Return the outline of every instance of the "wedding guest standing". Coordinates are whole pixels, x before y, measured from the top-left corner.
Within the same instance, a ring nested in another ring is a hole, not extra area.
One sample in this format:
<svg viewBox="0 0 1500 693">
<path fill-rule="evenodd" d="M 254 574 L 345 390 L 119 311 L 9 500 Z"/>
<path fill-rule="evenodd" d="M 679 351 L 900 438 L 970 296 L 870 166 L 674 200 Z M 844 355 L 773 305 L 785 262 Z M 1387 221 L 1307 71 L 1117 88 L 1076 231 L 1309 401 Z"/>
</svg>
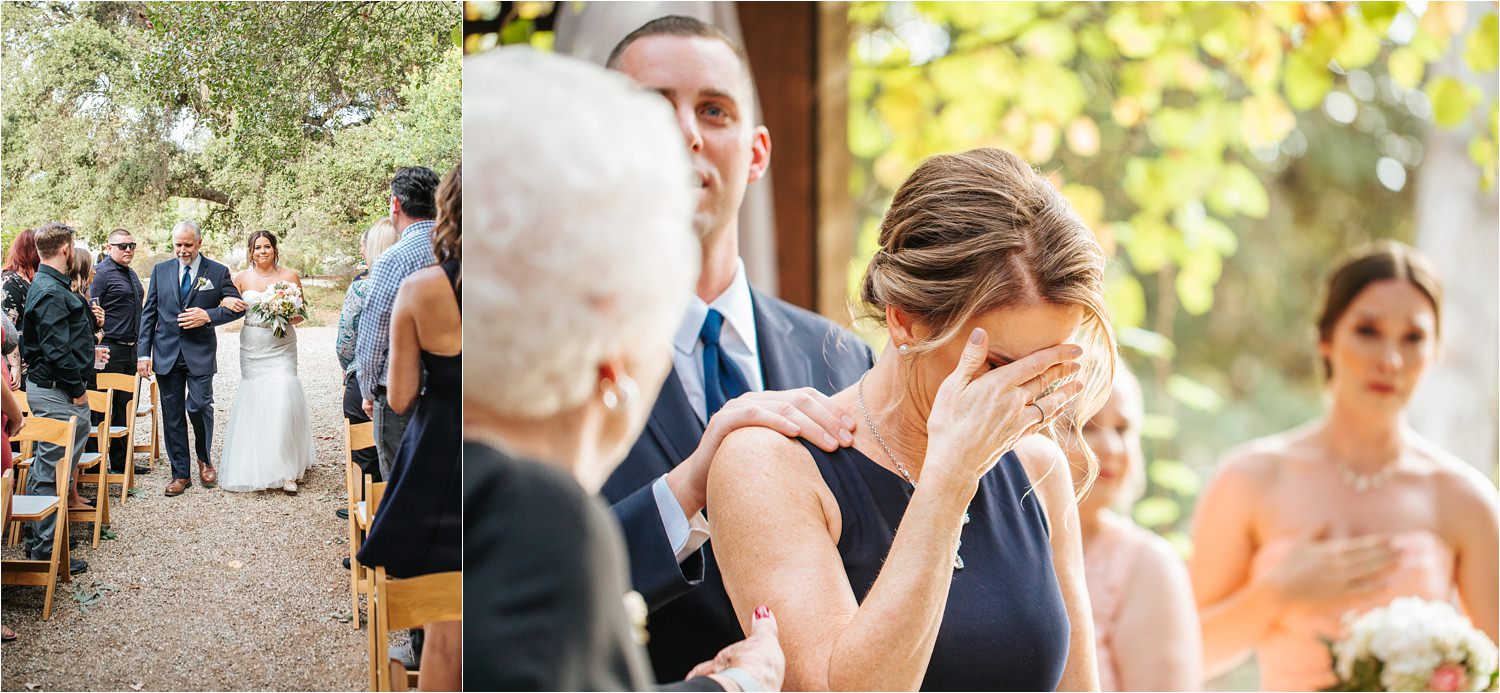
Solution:
<svg viewBox="0 0 1500 693">
<path fill-rule="evenodd" d="M 24 229 L 12 242 L 3 267 L 3 312 L 13 325 L 19 327 L 23 324 L 22 316 L 29 288 L 37 271 L 40 261 L 36 248 L 34 229 Z M 24 389 L 25 364 L 17 351 L 9 357 L 8 363 L 12 389 Z"/>
<path fill-rule="evenodd" d="M 70 506 L 84 506 L 76 491 L 62 494 L 55 487 L 56 469 L 58 464 L 76 464 L 88 433 L 89 409 L 86 396 L 95 357 L 95 322 L 85 301 L 71 287 L 69 273 L 74 256 L 74 230 L 60 222 L 50 222 L 36 229 L 36 248 L 42 260 L 29 291 L 23 312 L 22 355 L 29 367 L 27 374 L 28 404 L 35 416 L 64 420 L 76 416 L 81 424 L 74 428 L 73 459 L 62 460 L 62 447 L 48 443 L 38 443 L 24 493 L 30 495 L 67 495 Z M 33 523 L 25 543 L 31 560 L 50 559 L 55 515 Z M 87 569 L 87 562 L 72 558 L 69 571 L 76 573 Z"/>
<path fill-rule="evenodd" d="M 1322 638 L 1338 637 L 1343 613 L 1383 606 L 1399 595 L 1446 601 L 1455 595 L 1473 624 L 1496 641 L 1500 588 L 1496 557 L 1500 534 L 1495 487 L 1476 470 L 1409 428 L 1404 408 L 1436 353 L 1441 324 L 1442 285 L 1430 263 L 1405 244 L 1382 242 L 1352 251 L 1330 275 L 1316 325 L 1329 407 L 1324 417 L 1295 429 L 1247 443 L 1227 453 L 1196 511 L 1190 572 L 1201 616 L 1207 674 L 1224 672 L 1252 651 L 1256 655 L 1262 690 L 1318 690 L 1335 682 Z"/>
<path fill-rule="evenodd" d="M 744 428 L 725 438 L 709 475 L 708 498 L 713 542 L 729 598 L 746 628 L 757 605 L 768 605 L 779 614 L 789 688 L 800 690 L 1097 690 L 1097 674 L 1076 503 L 1065 457 L 1053 437 L 1073 445 L 1079 428 L 1053 422 L 1088 419 L 1106 398 L 1114 349 L 1102 293 L 1105 259 L 1099 244 L 1062 195 L 1024 161 L 1002 150 L 978 149 L 928 158 L 896 191 L 860 292 L 869 316 L 889 330 L 887 346 L 868 374 L 832 398 L 838 406 L 861 414 L 852 447 L 827 451 L 764 428 Z"/>
<path fill-rule="evenodd" d="M 364 565 L 385 566 L 390 575 L 403 578 L 462 569 L 461 488 L 462 470 L 460 448 L 462 410 L 460 401 L 462 364 L 461 273 L 462 176 L 460 165 L 444 178 L 437 192 L 438 213 L 432 236 L 432 251 L 439 264 L 413 273 L 401 284 L 392 313 L 387 401 L 397 414 L 410 417 L 389 476 L 389 486 L 357 558 Z M 422 690 L 457 690 L 461 681 L 461 622 L 425 623 L 420 668 Z"/>
<path fill-rule="evenodd" d="M 706 483 L 715 452 L 727 433 L 746 425 L 769 425 L 789 436 L 802 436 L 827 451 L 853 443 L 853 413 L 832 403 L 827 396 L 853 383 L 872 364 L 871 350 L 850 332 L 823 317 L 761 292 L 749 280 L 738 248 L 740 207 L 748 187 L 763 176 L 771 162 L 771 133 L 756 121 L 755 98 L 744 51 L 719 29 L 689 17 L 669 16 L 652 20 L 623 38 L 611 53 L 607 65 L 666 98 L 676 114 L 680 138 L 700 185 L 692 225 L 699 242 L 701 274 L 672 338 L 672 370 L 641 437 L 602 488 L 625 530 L 633 583 L 653 611 L 653 635 L 649 643 L 652 665 L 661 680 L 679 680 L 694 667 L 744 635 L 723 587 L 704 515 Z"/>
<path fill-rule="evenodd" d="M 343 402 L 344 417 L 351 423 L 363 423 L 371 420 L 362 407 L 363 398 L 360 385 L 355 350 L 361 315 L 366 303 L 369 273 L 367 269 L 354 277 L 347 290 L 345 300 L 340 314 L 336 336 L 336 353 L 344 373 L 345 392 Z M 361 235 L 361 253 L 366 267 L 371 266 L 399 238 L 389 218 L 382 218 Z M 383 481 L 378 463 L 378 453 L 374 450 L 365 449 L 353 452 L 356 463 L 365 475 L 370 475 L 375 482 Z M 343 514 L 347 509 L 339 509 Z"/>
<path fill-rule="evenodd" d="M 1144 472 L 1139 429 L 1144 412 L 1140 385 L 1122 361 L 1116 361 L 1112 391 L 1103 408 L 1083 427 L 1083 441 L 1100 461 L 1098 475 L 1091 486 L 1086 486 L 1087 461 L 1078 447 L 1068 449 L 1076 491 L 1084 494 L 1079 501 L 1079 515 L 1086 577 L 1095 630 L 1096 648 L 1101 691 L 1188 691 L 1201 689 L 1201 645 L 1196 610 L 1185 566 L 1169 542 L 1132 522 L 1127 513 Z"/>
<path fill-rule="evenodd" d="M 382 477 L 387 479 L 409 418 L 395 412 L 389 404 L 385 380 L 389 355 L 391 311 L 401 283 L 412 273 L 435 264 L 432 246 L 433 220 L 436 214 L 434 196 L 439 183 L 438 175 L 426 167 L 405 167 L 397 170 L 390 187 L 391 220 L 401 238 L 371 265 L 362 323 L 366 329 L 358 330 L 356 354 L 364 407 L 374 422 L 376 445 Z"/>
<path fill-rule="evenodd" d="M 687 185 L 690 168 L 662 100 L 590 65 L 524 49 L 500 49 L 466 61 L 465 130 L 484 133 L 464 149 L 471 239 L 466 256 L 466 341 L 472 346 L 464 370 L 465 687 L 476 690 L 649 690 L 654 679 L 641 642 L 653 628 L 640 595 L 631 593 L 619 524 L 595 494 L 640 434 L 671 366 L 670 338 L 694 283 L 698 251 L 688 224 L 696 192 Z M 673 687 L 690 690 L 779 690 L 783 664 L 772 616 L 764 612 L 746 638 L 717 653 Z"/>
<path fill-rule="evenodd" d="M 128 229 L 116 228 L 107 237 L 104 259 L 97 265 L 89 293 L 104 313 L 102 345 L 108 348 L 110 354 L 102 372 L 135 375 L 135 357 L 144 293 L 139 277 L 130 266 L 137 245 Z M 134 413 L 125 410 L 132 393 L 116 391 L 112 404 L 111 426 L 133 426 Z M 124 445 L 111 446 L 109 465 L 112 473 L 122 473 L 131 456 Z M 136 473 L 149 473 L 150 467 L 137 467 Z"/>
</svg>

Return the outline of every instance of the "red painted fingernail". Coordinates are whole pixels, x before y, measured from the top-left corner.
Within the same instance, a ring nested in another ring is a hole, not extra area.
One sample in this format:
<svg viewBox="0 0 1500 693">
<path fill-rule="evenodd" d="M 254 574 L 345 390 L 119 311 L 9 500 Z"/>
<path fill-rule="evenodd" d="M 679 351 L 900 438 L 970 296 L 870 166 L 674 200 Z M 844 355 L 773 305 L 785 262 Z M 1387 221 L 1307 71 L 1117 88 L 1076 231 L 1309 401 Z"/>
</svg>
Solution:
<svg viewBox="0 0 1500 693">
<path fill-rule="evenodd" d="M 768 607 L 764 605 L 759 605 L 755 611 L 754 618 L 757 620 L 765 619 L 770 617 L 770 611 Z"/>
</svg>

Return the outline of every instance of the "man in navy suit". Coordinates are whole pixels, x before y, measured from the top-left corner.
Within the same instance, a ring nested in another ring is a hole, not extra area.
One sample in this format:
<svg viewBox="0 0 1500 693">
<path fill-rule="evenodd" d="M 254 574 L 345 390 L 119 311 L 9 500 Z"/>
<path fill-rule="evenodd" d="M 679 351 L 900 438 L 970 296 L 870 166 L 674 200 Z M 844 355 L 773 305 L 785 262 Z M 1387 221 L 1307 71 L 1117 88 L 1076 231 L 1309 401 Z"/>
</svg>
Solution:
<svg viewBox="0 0 1500 693">
<path fill-rule="evenodd" d="M 228 268 L 199 254 L 202 238 L 197 223 L 185 219 L 174 226 L 172 236 L 175 258 L 157 264 L 152 271 L 149 289 L 146 293 L 137 347 L 137 371 L 143 378 L 155 373 L 159 384 L 165 441 L 174 477 L 164 490 L 167 496 L 178 496 L 191 486 L 187 425 L 191 420 L 201 483 L 210 488 L 217 480 L 210 458 L 214 412 L 212 386 L 217 367 L 217 343 L 215 327 L 242 317 L 244 311 L 236 312 L 220 306 L 225 298 L 241 299 Z"/>
<path fill-rule="evenodd" d="M 804 438 L 827 451 L 852 444 L 854 420 L 826 397 L 854 383 L 873 363 L 870 349 L 846 330 L 821 317 L 750 288 L 738 252 L 738 212 L 748 184 L 761 178 L 769 164 L 771 145 L 768 129 L 755 123 L 755 107 L 744 52 L 719 30 L 692 18 L 672 16 L 651 21 L 622 40 L 611 54 L 607 64 L 668 99 L 684 136 L 701 189 L 694 224 L 702 245 L 702 269 L 695 295 L 674 339 L 673 366 L 640 439 L 603 488 L 625 530 L 634 585 L 651 607 L 649 648 L 655 673 L 661 681 L 681 680 L 691 668 L 744 636 L 714 563 L 703 513 L 708 470 L 720 442 L 729 432 L 744 426 L 763 426 Z"/>
</svg>

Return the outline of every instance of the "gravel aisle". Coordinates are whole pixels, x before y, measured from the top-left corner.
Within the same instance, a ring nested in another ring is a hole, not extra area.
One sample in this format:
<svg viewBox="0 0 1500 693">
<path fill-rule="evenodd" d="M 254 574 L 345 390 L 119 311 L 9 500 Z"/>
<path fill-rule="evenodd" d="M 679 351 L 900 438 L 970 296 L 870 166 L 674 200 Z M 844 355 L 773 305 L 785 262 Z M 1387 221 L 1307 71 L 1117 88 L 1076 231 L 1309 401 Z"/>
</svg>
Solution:
<svg viewBox="0 0 1500 693">
<path fill-rule="evenodd" d="M 347 549 L 347 526 L 333 511 L 343 505 L 342 384 L 333 346 L 335 327 L 314 327 L 299 331 L 299 370 L 310 408 L 317 458 L 295 497 L 273 490 L 246 494 L 203 489 L 194 471 L 194 486 L 176 499 L 162 495 L 171 475 L 164 458 L 149 475 L 136 477 L 139 495 L 111 508 L 118 538 L 91 549 L 85 540 L 73 554 L 89 562 L 91 570 L 59 586 L 50 621 L 40 621 L 43 588 L 4 586 L 3 619 L 21 638 L 0 648 L 3 690 L 355 690 L 365 687 L 365 633 L 338 619 L 350 616 L 348 572 L 339 564 Z M 213 458 L 217 465 L 239 378 L 237 332 L 219 330 L 219 373 L 215 380 L 216 419 Z M 84 614 L 73 595 L 77 588 L 117 586 Z M 72 532 L 81 537 L 92 526 L 79 524 Z M 19 556 L 18 548 L 6 547 L 5 557 Z M 136 436 L 147 439 L 143 425 Z"/>
</svg>

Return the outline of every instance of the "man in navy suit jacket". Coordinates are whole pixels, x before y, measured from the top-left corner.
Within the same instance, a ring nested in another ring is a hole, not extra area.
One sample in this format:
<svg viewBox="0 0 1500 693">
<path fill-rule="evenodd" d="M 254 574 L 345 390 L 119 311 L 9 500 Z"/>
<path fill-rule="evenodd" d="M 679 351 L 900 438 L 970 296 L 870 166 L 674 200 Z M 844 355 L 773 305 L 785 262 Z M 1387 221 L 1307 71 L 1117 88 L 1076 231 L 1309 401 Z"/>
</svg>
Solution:
<svg viewBox="0 0 1500 693">
<path fill-rule="evenodd" d="M 743 51 L 718 29 L 687 17 L 663 17 L 632 32 L 612 51 L 607 64 L 667 98 L 676 115 L 702 189 L 694 221 L 704 252 L 697 292 L 674 339 L 673 370 L 664 384 L 642 436 L 602 489 L 622 523 L 630 555 L 632 580 L 653 611 L 648 623 L 649 649 L 655 674 L 663 681 L 680 680 L 693 667 L 744 636 L 714 563 L 703 513 L 708 469 L 718 445 L 730 431 L 746 426 L 764 426 L 803 437 L 826 450 L 853 444 L 854 420 L 826 397 L 853 384 L 873 363 L 870 349 L 846 330 L 821 317 L 751 289 L 738 256 L 738 211 L 748 184 L 762 177 L 770 161 L 770 132 L 754 123 L 755 108 Z"/>
<path fill-rule="evenodd" d="M 227 267 L 200 255 L 201 233 L 196 223 L 185 219 L 174 226 L 172 236 L 175 258 L 155 265 L 145 300 L 137 346 L 137 371 L 143 378 L 155 373 L 159 384 L 165 441 L 174 477 L 164 491 L 167 496 L 177 496 L 191 486 L 187 426 L 192 421 L 201 484 L 210 488 L 217 480 L 210 458 L 213 421 L 213 379 L 217 369 L 217 343 L 215 327 L 243 317 L 243 311 L 232 311 L 220 305 L 225 298 L 241 299 Z"/>
</svg>

